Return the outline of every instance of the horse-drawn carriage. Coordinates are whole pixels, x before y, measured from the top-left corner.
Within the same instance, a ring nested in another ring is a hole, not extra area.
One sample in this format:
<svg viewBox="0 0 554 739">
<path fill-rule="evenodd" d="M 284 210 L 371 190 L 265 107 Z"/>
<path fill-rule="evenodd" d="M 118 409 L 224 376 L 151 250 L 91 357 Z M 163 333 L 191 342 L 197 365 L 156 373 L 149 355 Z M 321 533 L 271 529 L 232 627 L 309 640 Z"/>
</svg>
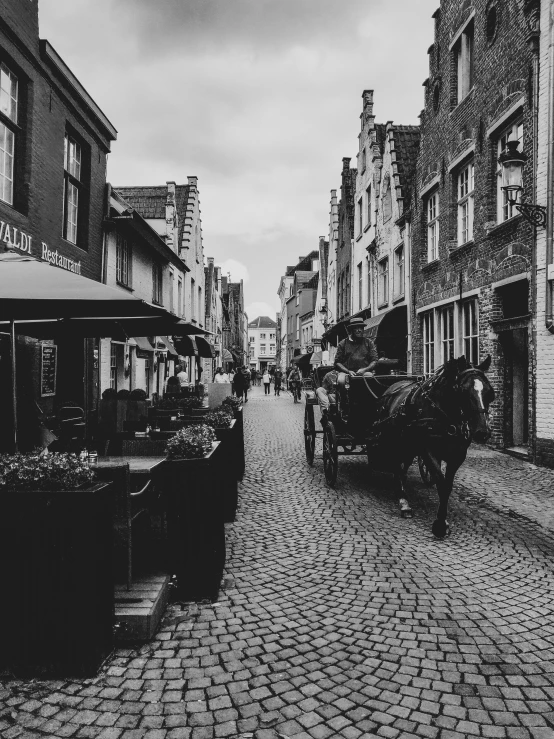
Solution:
<svg viewBox="0 0 554 739">
<path fill-rule="evenodd" d="M 393 472 L 402 516 L 412 516 L 411 506 L 405 496 L 406 474 L 413 461 L 417 456 L 422 477 L 427 484 L 436 484 L 439 497 L 439 508 L 432 532 L 440 538 L 448 532 L 446 517 L 448 501 L 456 471 L 464 461 L 471 441 L 485 442 L 489 437 L 488 407 L 495 397 L 485 373 L 490 363 L 490 357 L 480 366 L 473 366 L 462 357 L 450 360 L 430 378 L 395 373 L 396 361 L 380 360 L 374 375 L 354 376 L 339 372 L 334 398 L 319 430 L 313 409 L 318 404 L 317 389 L 322 386 L 324 377 L 334 367 L 320 366 L 313 370 L 314 390 L 307 390 L 304 420 L 304 435 L 306 459 L 311 466 L 314 461 L 317 435 L 323 436 L 323 465 L 327 483 L 334 487 L 337 479 L 338 457 L 346 455 L 366 456 L 372 466 Z"/>
</svg>

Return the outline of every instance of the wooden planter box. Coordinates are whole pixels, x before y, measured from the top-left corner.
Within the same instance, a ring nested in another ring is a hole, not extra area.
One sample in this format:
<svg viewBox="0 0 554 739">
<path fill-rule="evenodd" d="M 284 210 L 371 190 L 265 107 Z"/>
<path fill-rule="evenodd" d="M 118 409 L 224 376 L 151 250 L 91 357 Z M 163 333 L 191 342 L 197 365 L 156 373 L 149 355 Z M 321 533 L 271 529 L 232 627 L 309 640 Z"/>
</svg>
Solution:
<svg viewBox="0 0 554 739">
<path fill-rule="evenodd" d="M 113 648 L 114 596 L 112 572 L 112 497 L 109 484 L 96 483 L 86 488 L 72 491 L 7 493 L 3 495 L 0 523 L 0 569 L 4 591 L 0 613 L 0 663 L 16 674 L 47 676 L 93 676 Z"/>
<path fill-rule="evenodd" d="M 225 560 L 225 539 L 224 518 L 221 510 L 223 453 L 222 444 L 215 441 L 212 451 L 208 456 L 198 459 L 167 460 L 160 471 L 162 489 L 165 497 L 171 570 L 176 575 L 180 598 L 190 600 L 217 599 Z"/>
</svg>

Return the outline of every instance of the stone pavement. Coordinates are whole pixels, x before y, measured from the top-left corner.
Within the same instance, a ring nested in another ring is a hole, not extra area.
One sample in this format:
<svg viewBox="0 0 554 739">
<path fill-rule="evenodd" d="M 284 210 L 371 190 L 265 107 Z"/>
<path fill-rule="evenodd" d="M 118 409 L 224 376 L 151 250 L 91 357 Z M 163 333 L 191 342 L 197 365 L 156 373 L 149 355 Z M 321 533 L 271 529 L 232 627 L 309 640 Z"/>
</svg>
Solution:
<svg viewBox="0 0 554 739">
<path fill-rule="evenodd" d="M 554 739 L 554 580 L 551 533 L 552 473 L 481 448 L 473 450 L 456 486 L 451 507 L 452 536 L 443 541 L 434 540 L 430 530 L 436 507 L 435 493 L 421 484 L 415 471 L 410 474 L 415 518 L 401 520 L 392 498 L 390 475 L 369 472 L 364 458 L 340 458 L 337 489 L 326 487 L 320 458 L 311 469 L 304 460 L 302 429 L 304 404 L 295 405 L 290 395 L 264 397 L 262 388 L 254 388 L 245 410 L 247 465 L 237 521 L 228 527 L 228 562 L 218 603 L 173 603 L 154 642 L 137 649 L 119 649 L 95 679 L 44 682 L 5 679 L 0 686 L 0 736 L 4 739 L 35 737 L 84 737 L 107 739 L 206 739 L 232 737 L 315 739 L 381 737 L 392 739 L 486 737 L 502 739 Z"/>
</svg>

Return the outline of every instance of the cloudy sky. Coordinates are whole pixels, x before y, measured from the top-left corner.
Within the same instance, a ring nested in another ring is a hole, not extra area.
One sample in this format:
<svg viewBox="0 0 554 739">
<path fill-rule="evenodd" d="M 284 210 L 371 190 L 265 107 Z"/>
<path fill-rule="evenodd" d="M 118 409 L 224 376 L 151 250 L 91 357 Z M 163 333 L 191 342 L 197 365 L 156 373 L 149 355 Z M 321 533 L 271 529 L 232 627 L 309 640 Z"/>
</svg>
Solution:
<svg viewBox="0 0 554 739">
<path fill-rule="evenodd" d="M 427 50 L 433 39 L 432 15 L 439 0 L 160 0 L 40 0 L 40 29 L 120 132 L 109 159 L 108 178 L 114 185 L 164 184 L 168 179 L 185 184 L 187 175 L 198 175 L 205 251 L 236 281 L 243 277 L 249 319 L 277 312 L 279 304 L 276 292 L 285 267 L 318 246 L 318 236 L 328 234 L 330 189 L 339 188 L 342 156 L 356 157 L 362 89 L 374 89 L 377 121 L 416 124 L 423 104 L 422 83 L 428 72 Z"/>
</svg>

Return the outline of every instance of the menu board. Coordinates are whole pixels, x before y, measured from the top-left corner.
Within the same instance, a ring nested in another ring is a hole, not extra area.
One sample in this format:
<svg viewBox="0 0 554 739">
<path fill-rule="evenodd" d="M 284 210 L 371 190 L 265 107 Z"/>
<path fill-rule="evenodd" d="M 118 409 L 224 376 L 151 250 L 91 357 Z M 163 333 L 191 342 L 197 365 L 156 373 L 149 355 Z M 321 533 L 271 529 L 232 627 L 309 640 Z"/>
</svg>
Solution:
<svg viewBox="0 0 554 739">
<path fill-rule="evenodd" d="M 57 358 L 57 346 L 53 345 L 49 345 L 41 344 L 41 370 L 40 375 L 41 393 L 41 397 L 55 396 L 56 392 L 56 380 Z"/>
</svg>

